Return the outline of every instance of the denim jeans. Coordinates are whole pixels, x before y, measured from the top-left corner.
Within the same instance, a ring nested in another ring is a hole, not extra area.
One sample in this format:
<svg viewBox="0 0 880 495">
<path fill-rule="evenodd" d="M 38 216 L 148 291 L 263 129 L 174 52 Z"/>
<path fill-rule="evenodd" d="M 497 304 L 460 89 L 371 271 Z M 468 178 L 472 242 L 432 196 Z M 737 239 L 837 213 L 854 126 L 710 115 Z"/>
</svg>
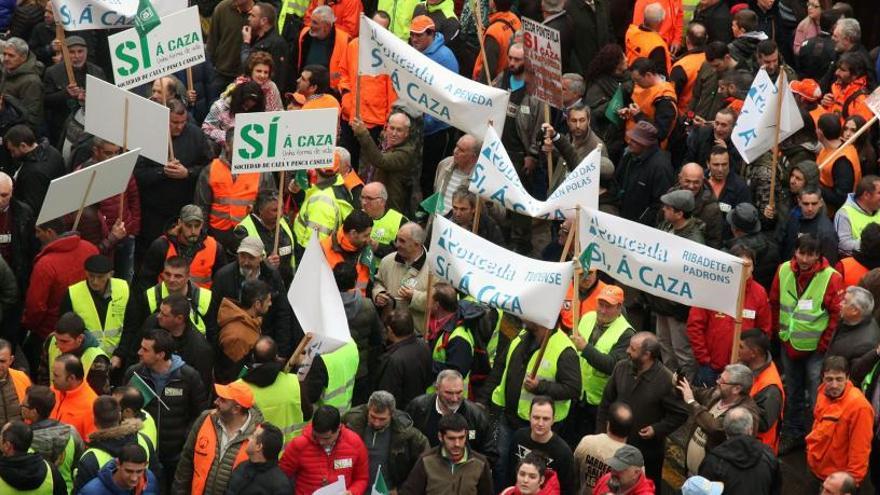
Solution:
<svg viewBox="0 0 880 495">
<path fill-rule="evenodd" d="M 498 461 L 493 471 L 493 481 L 495 487 L 506 487 L 509 479 L 508 471 L 515 468 L 515 466 L 509 466 L 510 456 L 515 428 L 510 425 L 508 421 L 504 416 L 502 411 L 501 416 L 498 420 L 496 426 L 496 435 L 498 455 Z"/>
<path fill-rule="evenodd" d="M 812 426 L 812 412 L 815 405 L 817 390 L 821 377 L 821 368 L 824 354 L 815 352 L 805 358 L 795 360 L 790 358 L 784 348 L 781 353 L 784 373 L 784 384 L 786 399 L 783 427 L 783 434 L 797 438 L 805 436 Z"/>
</svg>

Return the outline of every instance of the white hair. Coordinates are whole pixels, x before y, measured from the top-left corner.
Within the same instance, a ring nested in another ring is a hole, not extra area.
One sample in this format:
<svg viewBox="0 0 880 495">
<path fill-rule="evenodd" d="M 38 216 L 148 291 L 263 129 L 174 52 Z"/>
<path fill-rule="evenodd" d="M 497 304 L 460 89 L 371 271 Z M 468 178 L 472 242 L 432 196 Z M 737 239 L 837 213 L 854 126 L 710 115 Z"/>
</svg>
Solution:
<svg viewBox="0 0 880 495">
<path fill-rule="evenodd" d="M 323 5 L 316 7 L 312 13 L 312 19 L 318 18 L 319 19 L 326 22 L 335 23 L 336 19 L 335 13 L 331 7 L 326 5 Z"/>
<path fill-rule="evenodd" d="M 851 286 L 846 289 L 846 293 L 851 295 L 851 303 L 858 308 L 862 316 L 871 315 L 875 306 L 874 298 L 871 292 L 862 287 L 856 286 Z"/>
<path fill-rule="evenodd" d="M 664 20 L 666 13 L 663 7 L 660 3 L 651 3 L 646 6 L 644 12 L 644 21 L 647 26 L 656 26 Z"/>
<path fill-rule="evenodd" d="M 20 55 L 24 56 L 28 56 L 29 52 L 29 47 L 27 43 L 23 39 L 16 37 L 10 37 L 6 42 L 6 46 L 10 46 Z"/>
<path fill-rule="evenodd" d="M 859 20 L 852 18 L 840 18 L 835 25 L 835 29 L 839 28 L 842 36 L 852 43 L 860 43 L 861 39 L 861 30 Z"/>
</svg>

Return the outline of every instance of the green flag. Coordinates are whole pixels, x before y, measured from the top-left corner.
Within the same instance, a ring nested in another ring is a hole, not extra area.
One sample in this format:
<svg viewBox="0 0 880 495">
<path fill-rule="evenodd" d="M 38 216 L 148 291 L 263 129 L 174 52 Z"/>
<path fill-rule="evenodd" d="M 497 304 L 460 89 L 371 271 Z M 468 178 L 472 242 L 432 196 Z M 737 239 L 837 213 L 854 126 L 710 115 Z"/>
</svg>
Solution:
<svg viewBox="0 0 880 495">
<path fill-rule="evenodd" d="M 310 186 L 309 181 L 308 174 L 306 170 L 298 170 L 295 175 L 295 182 L 303 191 L 308 190 Z"/>
<path fill-rule="evenodd" d="M 441 213 L 445 208 L 443 197 L 440 192 L 436 192 L 424 200 L 420 203 L 420 207 L 425 211 L 430 214 L 437 214 Z"/>
<path fill-rule="evenodd" d="M 618 110 L 624 107 L 624 100 L 623 96 L 622 85 L 619 84 L 614 94 L 611 98 L 606 107 L 605 114 L 606 118 L 617 126 L 621 126 L 622 122 L 617 113 Z"/>
<path fill-rule="evenodd" d="M 166 410 L 170 410 L 166 404 L 160 399 L 156 393 L 137 373 L 133 373 L 132 377 L 129 382 L 129 384 L 139 390 L 144 399 L 144 404 L 145 406 L 151 402 L 155 398 Z"/>
<path fill-rule="evenodd" d="M 377 470 L 377 476 L 371 491 L 371 495 L 388 495 L 389 493 L 380 465 Z"/>
<path fill-rule="evenodd" d="M 592 252 L 595 246 L 595 243 L 591 243 L 581 254 L 578 258 L 578 260 L 583 270 L 588 270 L 591 265 L 591 258 Z"/>
<path fill-rule="evenodd" d="M 135 24 L 135 28 L 140 35 L 145 35 L 161 24 L 159 16 L 157 12 L 149 0 L 139 0 L 137 12 L 134 20 Z"/>
</svg>

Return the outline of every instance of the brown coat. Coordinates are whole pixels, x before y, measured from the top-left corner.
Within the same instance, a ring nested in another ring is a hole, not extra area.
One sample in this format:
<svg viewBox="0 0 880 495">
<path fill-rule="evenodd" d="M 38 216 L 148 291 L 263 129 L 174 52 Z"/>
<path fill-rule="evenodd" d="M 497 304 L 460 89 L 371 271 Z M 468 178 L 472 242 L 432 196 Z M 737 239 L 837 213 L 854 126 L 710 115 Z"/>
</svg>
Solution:
<svg viewBox="0 0 880 495">
<path fill-rule="evenodd" d="M 240 361 L 250 352 L 261 335 L 261 317 L 254 317 L 249 314 L 234 301 L 228 298 L 223 298 L 218 311 L 218 323 L 220 327 L 219 338 L 220 348 L 227 357 L 234 362 Z"/>
<path fill-rule="evenodd" d="M 736 407 L 743 407 L 751 412 L 753 416 L 753 423 L 757 428 L 759 424 L 760 410 L 751 397 L 747 396 L 736 403 L 729 408 L 716 419 L 709 411 L 721 400 L 720 391 L 716 388 L 695 391 L 695 402 L 688 406 L 691 413 L 686 425 L 687 439 L 691 439 L 698 426 L 706 433 L 706 443 L 705 450 L 707 454 L 727 439 L 722 426 L 724 418 L 729 411 Z"/>
</svg>

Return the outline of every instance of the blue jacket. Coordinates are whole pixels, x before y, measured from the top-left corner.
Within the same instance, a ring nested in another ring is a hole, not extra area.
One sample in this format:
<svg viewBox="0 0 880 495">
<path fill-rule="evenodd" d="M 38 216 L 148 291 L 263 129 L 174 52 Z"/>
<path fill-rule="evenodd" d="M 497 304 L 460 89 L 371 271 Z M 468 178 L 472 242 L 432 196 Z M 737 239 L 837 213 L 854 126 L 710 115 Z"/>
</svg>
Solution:
<svg viewBox="0 0 880 495">
<path fill-rule="evenodd" d="M 454 54 L 445 44 L 445 39 L 442 33 L 436 32 L 433 43 L 422 53 L 427 57 L 454 73 L 458 75 L 459 71 L 458 62 Z M 448 124 L 444 123 L 425 113 L 424 120 L 424 136 L 428 136 L 450 127 Z"/>
<path fill-rule="evenodd" d="M 14 0 L 0 0 L 0 29 L 5 31 L 9 26 L 13 13 L 16 8 L 17 2 Z"/>
<path fill-rule="evenodd" d="M 133 491 L 121 489 L 113 480 L 113 472 L 116 467 L 116 460 L 112 460 L 103 467 L 96 478 L 92 478 L 84 487 L 79 490 L 79 495 L 130 495 Z M 149 469 L 145 473 L 147 479 L 147 483 L 140 495 L 159 495 L 159 489 L 157 479 Z"/>
</svg>

